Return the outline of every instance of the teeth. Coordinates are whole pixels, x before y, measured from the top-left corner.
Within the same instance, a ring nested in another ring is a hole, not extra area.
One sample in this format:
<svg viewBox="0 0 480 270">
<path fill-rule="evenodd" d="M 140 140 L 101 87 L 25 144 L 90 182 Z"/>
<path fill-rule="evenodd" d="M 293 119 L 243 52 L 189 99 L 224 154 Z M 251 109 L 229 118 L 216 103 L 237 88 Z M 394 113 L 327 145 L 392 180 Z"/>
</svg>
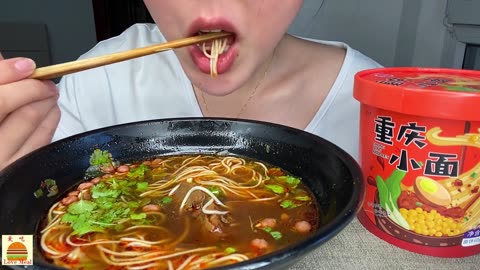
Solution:
<svg viewBox="0 0 480 270">
<path fill-rule="evenodd" d="M 209 33 L 213 32 L 216 33 L 224 31 L 220 29 L 213 29 L 211 30 L 201 30 L 200 29 L 199 34 L 205 33 Z"/>
<path fill-rule="evenodd" d="M 211 43 L 206 44 L 208 43 L 205 44 L 205 49 L 209 51 L 211 51 Z M 231 46 L 227 44 L 224 50 L 224 52 L 228 51 L 228 50 L 230 47 Z M 201 44 L 197 44 L 197 47 L 202 50 L 203 49 L 203 45 Z"/>
</svg>

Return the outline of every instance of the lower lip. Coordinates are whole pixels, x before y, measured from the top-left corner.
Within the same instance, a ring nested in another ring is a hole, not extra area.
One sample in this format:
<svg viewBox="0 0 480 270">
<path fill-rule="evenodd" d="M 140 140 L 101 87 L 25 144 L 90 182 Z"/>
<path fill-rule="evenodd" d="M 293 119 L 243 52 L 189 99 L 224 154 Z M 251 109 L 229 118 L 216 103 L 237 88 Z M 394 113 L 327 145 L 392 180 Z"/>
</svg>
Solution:
<svg viewBox="0 0 480 270">
<path fill-rule="evenodd" d="M 237 56 L 237 50 L 235 43 L 230 45 L 230 48 L 225 52 L 219 55 L 217 65 L 217 73 L 220 74 L 227 72 L 233 64 Z M 203 51 L 197 46 L 190 46 L 190 54 L 194 63 L 199 69 L 202 73 L 210 74 L 210 58 L 204 55 Z"/>
</svg>

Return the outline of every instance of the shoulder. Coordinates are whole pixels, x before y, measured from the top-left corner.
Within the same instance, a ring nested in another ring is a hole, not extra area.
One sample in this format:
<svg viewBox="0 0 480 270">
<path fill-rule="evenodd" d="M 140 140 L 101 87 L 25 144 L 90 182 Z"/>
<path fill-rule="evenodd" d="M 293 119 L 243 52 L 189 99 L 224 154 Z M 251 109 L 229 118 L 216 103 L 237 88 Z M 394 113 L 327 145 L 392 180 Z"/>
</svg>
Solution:
<svg viewBox="0 0 480 270">
<path fill-rule="evenodd" d="M 356 73 L 363 70 L 384 67 L 371 58 L 365 55 L 359 51 L 351 47 L 344 43 L 343 42 L 343 46 L 345 46 L 347 50 L 347 52 L 344 63 L 345 67 L 345 68 L 349 69 L 350 72 L 355 73 Z"/>
<path fill-rule="evenodd" d="M 117 52 L 140 47 L 151 45 L 157 43 L 166 42 L 166 39 L 155 24 L 134 24 L 128 28 L 123 32 L 120 35 L 101 41 L 95 46 L 79 58 L 86 58 L 93 57 L 105 54 Z"/>
<path fill-rule="evenodd" d="M 303 81 L 309 84 L 303 86 L 305 89 L 314 85 L 318 88 L 326 90 L 331 90 L 335 91 L 336 86 L 343 85 L 348 88 L 353 82 L 355 74 L 363 70 L 382 67 L 379 63 L 343 42 L 330 41 L 294 36 L 289 36 L 284 43 L 282 50 L 286 56 L 286 63 L 294 61 L 295 65 L 287 65 L 283 68 L 286 69 L 285 74 L 298 74 Z M 293 51 L 297 52 L 294 54 L 290 53 Z"/>
<path fill-rule="evenodd" d="M 327 46 L 328 49 L 323 49 L 330 52 L 330 55 L 333 55 L 333 61 L 337 62 L 340 61 L 338 72 L 334 83 L 331 89 L 332 92 L 346 92 L 347 95 L 351 95 L 353 89 L 354 79 L 356 74 L 361 71 L 369 69 L 380 68 L 383 66 L 379 63 L 361 52 L 355 49 L 348 44 L 343 42 L 308 39 L 307 41 L 315 43 L 318 46 Z M 343 52 L 343 54 L 338 54 L 339 50 Z"/>
<path fill-rule="evenodd" d="M 319 51 L 335 56 L 337 58 L 341 56 L 344 57 L 342 65 L 344 69 L 348 69 L 352 72 L 357 72 L 362 70 L 374 68 L 378 68 L 383 67 L 379 63 L 364 54 L 346 43 L 338 41 L 330 41 L 310 38 L 296 37 L 308 44 L 317 48 L 321 48 Z"/>
</svg>

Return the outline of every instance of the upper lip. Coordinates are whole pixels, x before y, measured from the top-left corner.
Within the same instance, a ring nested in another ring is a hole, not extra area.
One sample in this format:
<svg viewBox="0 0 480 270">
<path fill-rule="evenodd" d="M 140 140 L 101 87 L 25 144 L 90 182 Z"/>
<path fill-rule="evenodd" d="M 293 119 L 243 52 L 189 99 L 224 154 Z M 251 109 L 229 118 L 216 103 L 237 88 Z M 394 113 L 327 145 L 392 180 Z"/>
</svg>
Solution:
<svg viewBox="0 0 480 270">
<path fill-rule="evenodd" d="M 197 33 L 201 30 L 215 30 L 220 29 L 226 32 L 228 32 L 236 34 L 237 32 L 234 26 L 231 22 L 224 18 L 216 17 L 218 18 L 212 18 L 200 17 L 196 19 L 190 24 L 190 25 L 188 29 L 188 35 L 191 36 L 197 35 Z"/>
</svg>

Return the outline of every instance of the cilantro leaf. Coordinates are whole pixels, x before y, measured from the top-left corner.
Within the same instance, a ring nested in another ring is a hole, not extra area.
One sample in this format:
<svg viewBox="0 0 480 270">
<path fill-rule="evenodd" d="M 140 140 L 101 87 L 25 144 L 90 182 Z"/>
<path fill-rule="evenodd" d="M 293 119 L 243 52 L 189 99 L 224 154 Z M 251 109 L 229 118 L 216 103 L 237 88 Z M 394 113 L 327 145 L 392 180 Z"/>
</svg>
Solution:
<svg viewBox="0 0 480 270">
<path fill-rule="evenodd" d="M 65 213 L 62 217 L 62 222 L 67 223 L 73 223 L 79 218 L 77 217 L 79 216 L 68 213 Z"/>
<path fill-rule="evenodd" d="M 112 184 L 111 187 L 113 188 L 106 187 L 108 186 L 104 183 L 97 183 L 99 184 L 95 185 L 91 188 L 92 199 L 93 198 L 95 199 L 103 197 L 116 198 L 121 194 L 121 191 L 112 187 Z"/>
<path fill-rule="evenodd" d="M 62 217 L 62 222 L 65 223 L 70 223 L 73 230 L 74 230 L 73 234 L 76 235 L 81 235 L 92 232 L 103 232 L 104 230 L 102 227 L 97 225 L 93 224 L 91 219 L 90 218 L 90 213 L 85 213 L 78 215 L 74 215 L 69 213 L 65 213 Z"/>
<path fill-rule="evenodd" d="M 138 214 L 131 214 L 130 217 L 132 220 L 138 220 L 145 219 L 146 217 L 146 213 L 140 213 Z"/>
<path fill-rule="evenodd" d="M 115 200 L 111 198 L 105 197 L 101 197 L 95 200 L 98 206 L 101 209 L 105 210 L 113 208 L 115 204 Z"/>
<path fill-rule="evenodd" d="M 140 205 L 140 203 L 135 201 L 128 201 L 127 203 L 127 207 L 132 208 L 138 208 Z"/>
<path fill-rule="evenodd" d="M 39 198 L 43 196 L 44 194 L 43 190 L 41 188 L 37 189 L 34 193 L 34 196 L 37 198 Z"/>
<path fill-rule="evenodd" d="M 148 198 L 139 198 L 135 195 L 148 189 L 149 182 L 143 181 L 139 181 L 150 169 L 146 166 L 141 166 L 130 172 L 133 178 L 121 178 L 111 177 L 93 186 L 90 190 L 92 196 L 92 200 L 81 200 L 71 204 L 62 218 L 62 223 L 70 224 L 74 234 L 81 235 L 93 232 L 104 232 L 108 230 L 119 230 L 123 225 L 118 224 L 122 221 L 129 220 L 132 225 L 147 225 L 152 223 L 156 218 L 148 219 L 146 213 L 136 213 L 140 209 L 152 201 Z M 164 200 L 173 200 L 169 197 L 165 197 Z"/>
<path fill-rule="evenodd" d="M 311 201 L 311 198 L 310 197 L 305 195 L 306 196 L 296 196 L 294 199 L 298 201 L 302 201 L 306 202 L 307 201 Z"/>
<path fill-rule="evenodd" d="M 131 219 L 133 224 L 140 225 L 148 224 L 152 221 L 146 219 L 147 215 L 143 213 L 136 214 L 135 211 L 143 205 L 136 201 L 118 201 L 115 199 L 105 197 L 101 197 L 94 202 L 92 201 L 81 201 L 71 204 L 72 209 L 69 208 L 67 213 L 62 216 L 62 223 L 69 223 L 75 234 L 83 235 L 84 234 L 94 232 L 103 232 L 108 229 L 118 229 L 118 221 L 126 219 Z M 92 207 L 96 207 L 92 211 Z M 105 206 L 105 201 L 108 207 Z"/>
<path fill-rule="evenodd" d="M 104 165 L 108 165 L 112 163 L 112 156 L 107 150 L 103 151 L 99 149 L 95 149 L 90 158 L 90 165 L 96 165 L 100 166 Z"/>
<path fill-rule="evenodd" d="M 273 229 L 269 227 L 265 227 L 263 230 L 268 233 L 276 240 L 278 240 L 282 238 L 282 236 L 281 232 L 277 231 L 273 231 Z"/>
<path fill-rule="evenodd" d="M 282 238 L 282 233 L 278 231 L 274 231 L 270 232 L 270 235 L 276 240 L 278 240 Z"/>
<path fill-rule="evenodd" d="M 71 214 L 75 214 L 80 215 L 78 214 L 88 213 L 92 211 L 96 208 L 96 204 L 94 202 L 86 200 L 80 200 L 78 201 L 73 203 L 69 205 L 68 210 L 69 213 Z"/>
<path fill-rule="evenodd" d="M 136 190 L 140 192 L 143 192 L 147 190 L 148 188 L 148 182 L 138 182 L 136 185 Z"/>
<path fill-rule="evenodd" d="M 173 200 L 173 198 L 168 196 L 167 196 L 163 198 L 162 197 L 161 203 L 164 204 L 168 204 L 172 202 Z"/>
<path fill-rule="evenodd" d="M 147 166 L 143 164 L 141 164 L 141 165 L 137 167 L 130 170 L 127 175 L 128 175 L 129 178 L 137 179 L 139 178 L 143 179 L 146 173 L 150 171 L 150 168 Z"/>
<path fill-rule="evenodd" d="M 284 200 L 280 205 L 281 207 L 285 209 L 290 209 L 295 208 L 299 205 L 295 204 L 292 200 Z"/>
<path fill-rule="evenodd" d="M 227 247 L 224 251 L 225 254 L 227 255 L 232 254 L 237 252 L 237 250 L 235 248 L 231 247 Z"/>
<path fill-rule="evenodd" d="M 266 189 L 271 191 L 277 194 L 282 194 L 286 192 L 284 187 L 280 185 L 273 184 L 271 185 L 265 185 L 265 187 Z"/>
<path fill-rule="evenodd" d="M 47 187 L 51 187 L 56 185 L 56 181 L 52 179 L 47 179 L 45 180 L 44 181 L 44 182 L 46 186 Z"/>
<path fill-rule="evenodd" d="M 216 196 L 218 196 L 216 197 L 220 196 L 222 191 L 221 190 L 218 186 L 209 186 L 207 189 L 211 192 Z"/>
<path fill-rule="evenodd" d="M 300 179 L 292 176 L 280 176 L 276 178 L 280 180 L 281 181 L 283 181 L 289 186 L 293 189 L 295 189 L 301 181 Z"/>
</svg>

